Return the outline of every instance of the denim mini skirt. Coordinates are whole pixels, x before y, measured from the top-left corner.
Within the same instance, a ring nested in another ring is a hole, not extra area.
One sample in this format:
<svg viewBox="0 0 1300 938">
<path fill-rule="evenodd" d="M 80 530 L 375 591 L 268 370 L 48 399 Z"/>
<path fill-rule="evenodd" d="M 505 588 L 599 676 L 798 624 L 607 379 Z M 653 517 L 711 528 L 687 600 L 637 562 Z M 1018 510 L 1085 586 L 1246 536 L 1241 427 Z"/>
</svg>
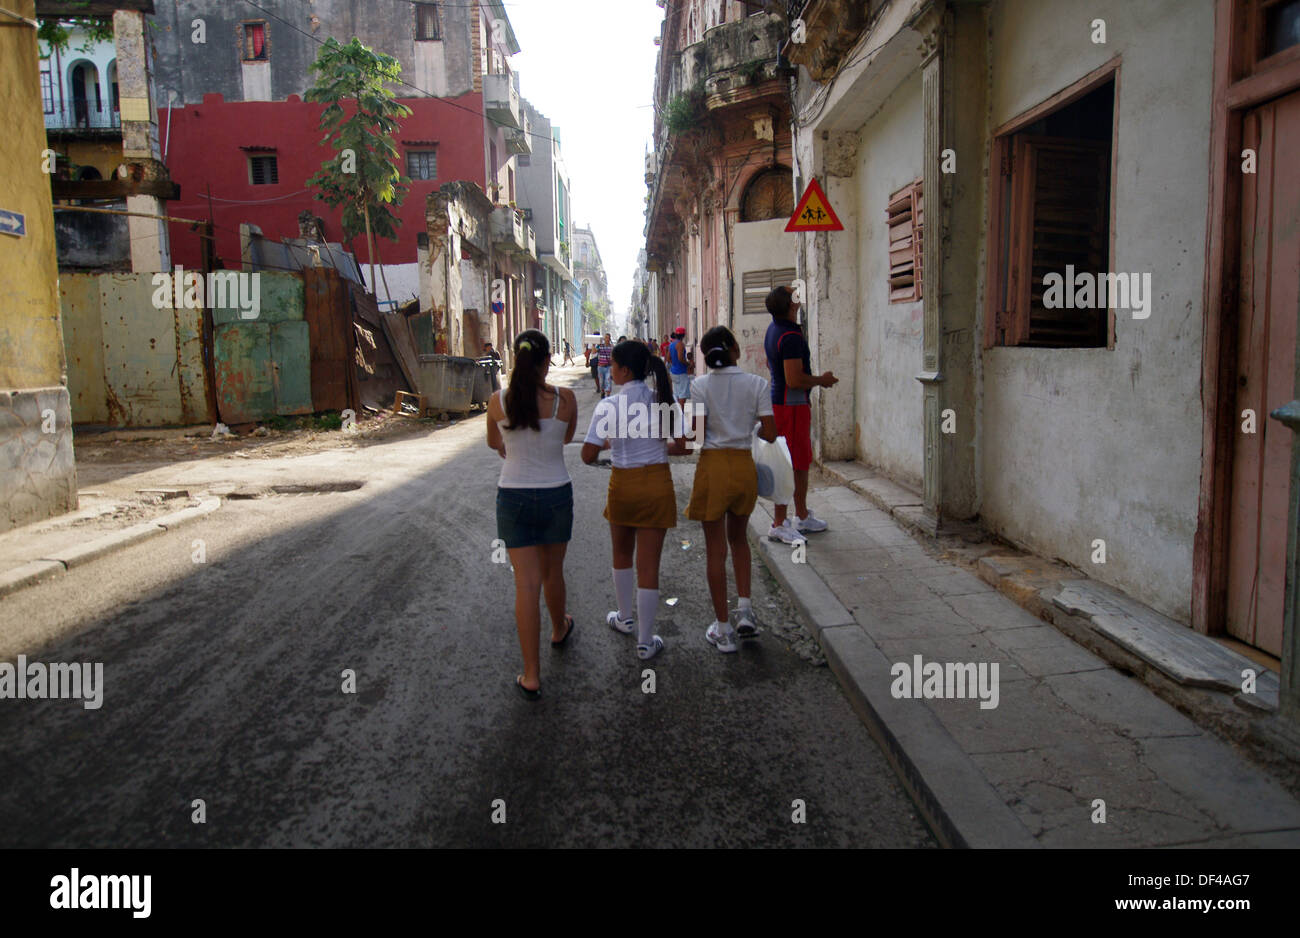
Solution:
<svg viewBox="0 0 1300 938">
<path fill-rule="evenodd" d="M 573 521 L 573 487 L 571 482 L 562 486 L 546 488 L 497 488 L 497 535 L 509 549 L 549 544 L 566 543 L 571 540 Z"/>
</svg>

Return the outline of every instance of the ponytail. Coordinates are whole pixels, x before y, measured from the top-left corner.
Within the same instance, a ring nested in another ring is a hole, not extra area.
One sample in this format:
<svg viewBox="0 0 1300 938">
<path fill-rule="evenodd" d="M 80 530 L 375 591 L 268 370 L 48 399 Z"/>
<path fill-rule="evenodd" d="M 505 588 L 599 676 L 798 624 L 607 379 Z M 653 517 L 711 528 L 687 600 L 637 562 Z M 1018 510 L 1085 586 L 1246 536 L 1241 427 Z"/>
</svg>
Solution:
<svg viewBox="0 0 1300 938">
<path fill-rule="evenodd" d="M 659 403 L 670 404 L 674 401 L 670 378 L 664 362 L 658 356 L 649 356 L 649 366 L 653 370 L 656 387 L 656 398 Z"/>
<path fill-rule="evenodd" d="M 708 367 L 715 369 L 726 367 L 734 363 L 730 352 L 733 347 L 738 348 L 738 344 L 730 330 L 724 326 L 719 325 L 712 328 L 703 336 L 700 347 Z"/>
<path fill-rule="evenodd" d="M 550 350 L 549 341 L 543 333 L 534 329 L 522 331 L 516 338 L 514 344 L 514 362 L 504 400 L 504 407 L 508 422 L 506 429 L 513 430 L 521 428 L 540 430 L 537 396 L 544 383 L 543 379 L 545 371 L 550 362 Z"/>
</svg>

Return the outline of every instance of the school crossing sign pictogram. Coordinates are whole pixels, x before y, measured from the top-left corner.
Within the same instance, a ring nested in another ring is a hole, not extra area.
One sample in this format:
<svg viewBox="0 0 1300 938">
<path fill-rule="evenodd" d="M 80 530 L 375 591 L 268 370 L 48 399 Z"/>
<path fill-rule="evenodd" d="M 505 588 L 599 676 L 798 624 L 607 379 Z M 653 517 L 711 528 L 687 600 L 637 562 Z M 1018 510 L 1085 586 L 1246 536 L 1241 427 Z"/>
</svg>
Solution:
<svg viewBox="0 0 1300 938">
<path fill-rule="evenodd" d="M 840 231 L 844 228 L 830 204 L 825 194 L 816 180 L 811 179 L 784 231 L 792 232 Z"/>
</svg>

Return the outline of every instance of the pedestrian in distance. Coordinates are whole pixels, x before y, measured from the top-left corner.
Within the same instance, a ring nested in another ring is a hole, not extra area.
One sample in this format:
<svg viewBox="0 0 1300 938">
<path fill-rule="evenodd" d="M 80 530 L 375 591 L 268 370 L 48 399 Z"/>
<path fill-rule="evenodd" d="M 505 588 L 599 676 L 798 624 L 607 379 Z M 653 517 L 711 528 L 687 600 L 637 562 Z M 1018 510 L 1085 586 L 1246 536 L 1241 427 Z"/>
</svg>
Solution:
<svg viewBox="0 0 1300 938">
<path fill-rule="evenodd" d="M 566 612 L 567 592 L 562 568 L 573 525 L 573 486 L 564 461 L 564 446 L 573 439 L 577 421 L 577 403 L 573 391 L 545 383 L 551 364 L 549 342 L 543 333 L 532 329 L 519 333 L 514 342 L 514 364 L 507 389 L 492 396 L 488 406 L 487 443 L 505 459 L 497 489 L 497 537 L 504 543 L 515 572 L 515 619 L 525 669 L 514 681 L 520 693 L 529 700 L 540 699 L 540 629 L 539 596 L 543 594 L 551 620 L 551 645 L 561 649 L 572 635 L 575 620 Z"/>
<path fill-rule="evenodd" d="M 685 343 L 686 331 L 684 327 L 678 327 L 675 331 L 673 340 L 669 346 L 669 371 L 671 375 L 674 396 L 677 400 L 678 404 L 684 408 L 686 400 L 689 396 L 691 379 L 690 371 L 694 364 L 693 357 L 687 354 Z"/>
<path fill-rule="evenodd" d="M 787 505 L 774 505 L 774 524 L 769 533 L 769 538 L 791 544 L 805 539 L 806 534 L 827 530 L 826 522 L 815 517 L 807 507 L 806 501 L 812 456 L 811 441 L 811 390 L 816 387 L 831 388 L 839 381 L 829 370 L 818 376 L 811 373 L 810 351 L 796 315 L 801 304 L 795 300 L 790 286 L 773 288 L 764 302 L 772 318 L 765 337 L 765 353 L 771 376 L 771 397 L 778 434 L 785 438 L 790 452 L 795 484 L 793 496 L 797 520 L 791 525 Z"/>
<path fill-rule="evenodd" d="M 600 394 L 601 388 L 600 377 L 598 373 L 598 356 L 596 347 L 590 347 L 588 354 L 588 365 L 595 387 L 596 394 Z"/>
<path fill-rule="evenodd" d="M 707 581 L 714 611 L 714 622 L 707 627 L 704 637 L 722 653 L 738 651 L 738 639 L 756 638 L 758 631 L 751 603 L 752 560 L 747 535 L 748 518 L 754 508 L 758 493 L 757 472 L 752 455 L 752 436 L 757 422 L 759 437 L 773 443 L 777 435 L 768 381 L 737 368 L 741 350 L 733 334 L 725 326 L 717 326 L 706 332 L 699 347 L 710 371 L 692 381 L 689 412 L 694 423 L 694 440 L 703 442 L 686 516 L 702 523 L 705 542 Z M 728 611 L 726 564 L 729 545 L 738 597 L 736 629 L 731 626 Z"/>
<path fill-rule="evenodd" d="M 571 346 L 569 341 L 566 337 L 564 340 L 563 338 L 564 356 L 563 366 L 564 365 L 572 366 L 574 363 L 571 350 Z"/>
<path fill-rule="evenodd" d="M 609 333 L 604 333 L 601 344 L 597 348 L 599 378 L 598 383 L 598 391 L 602 398 L 607 398 L 612 392 L 611 370 L 613 347 Z"/>
<path fill-rule="evenodd" d="M 587 465 L 595 464 L 602 449 L 610 448 L 613 465 L 604 516 L 610 522 L 613 579 L 618 609 L 608 613 L 606 622 L 618 632 L 637 635 L 636 654 L 645 661 L 663 650 L 663 639 L 653 631 L 659 603 L 659 568 L 666 531 L 676 525 L 677 507 L 668 456 L 687 454 L 680 409 L 674 406 L 668 375 L 661 359 L 652 357 L 640 341 L 624 341 L 613 348 L 612 380 L 620 392 L 596 405 L 580 456 Z M 653 377 L 654 389 L 646 380 Z"/>
<path fill-rule="evenodd" d="M 665 335 L 661 344 L 660 347 L 659 357 L 667 362 L 669 355 L 669 347 L 671 343 L 671 338 L 669 335 Z"/>
</svg>

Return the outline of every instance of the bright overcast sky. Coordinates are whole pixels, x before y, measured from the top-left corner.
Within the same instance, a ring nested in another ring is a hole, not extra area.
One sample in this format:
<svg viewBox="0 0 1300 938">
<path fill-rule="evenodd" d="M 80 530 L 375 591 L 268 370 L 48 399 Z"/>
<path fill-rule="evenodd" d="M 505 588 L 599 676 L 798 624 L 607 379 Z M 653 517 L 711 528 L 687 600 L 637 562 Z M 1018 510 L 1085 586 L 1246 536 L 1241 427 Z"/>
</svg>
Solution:
<svg viewBox="0 0 1300 938">
<path fill-rule="evenodd" d="M 625 321 L 637 256 L 644 243 L 644 153 L 653 132 L 652 96 L 658 36 L 664 12 L 653 0 L 507 0 L 506 8 L 522 51 L 511 59 L 511 67 L 520 74 L 521 94 L 560 129 L 562 153 L 572 186 L 573 222 L 592 229 L 607 273 L 612 307 L 619 322 Z"/>
</svg>

